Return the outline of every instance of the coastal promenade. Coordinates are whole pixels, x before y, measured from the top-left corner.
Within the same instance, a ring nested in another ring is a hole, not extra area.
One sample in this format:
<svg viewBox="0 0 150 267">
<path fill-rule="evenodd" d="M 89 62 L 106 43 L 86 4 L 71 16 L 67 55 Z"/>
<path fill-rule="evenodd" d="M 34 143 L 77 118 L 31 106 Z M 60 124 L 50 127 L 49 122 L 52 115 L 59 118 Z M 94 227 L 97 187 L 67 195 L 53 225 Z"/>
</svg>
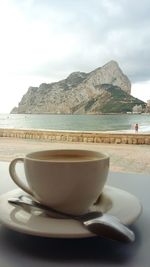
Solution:
<svg viewBox="0 0 150 267">
<path fill-rule="evenodd" d="M 20 129 L 7 129 L 0 128 L 0 137 L 8 137 L 22 139 L 28 139 L 46 141 L 52 142 L 81 143 L 90 143 L 94 144 L 95 143 L 100 144 L 98 143 L 120 144 L 141 144 L 150 145 L 150 133 L 143 133 L 127 132 L 111 131 L 113 132 L 87 131 L 74 131 L 50 130 Z"/>
<path fill-rule="evenodd" d="M 116 172 L 140 173 L 142 173 L 150 175 L 150 146 L 146 144 L 129 144 L 107 143 L 80 142 L 58 141 L 44 140 L 28 138 L 24 139 L 25 138 L 11 137 L 0 137 L 0 160 L 5 161 L 10 161 L 16 157 L 22 157 L 26 154 L 30 152 L 38 150 L 57 149 L 87 149 L 100 151 L 109 154 L 110 158 L 110 170 Z"/>
</svg>

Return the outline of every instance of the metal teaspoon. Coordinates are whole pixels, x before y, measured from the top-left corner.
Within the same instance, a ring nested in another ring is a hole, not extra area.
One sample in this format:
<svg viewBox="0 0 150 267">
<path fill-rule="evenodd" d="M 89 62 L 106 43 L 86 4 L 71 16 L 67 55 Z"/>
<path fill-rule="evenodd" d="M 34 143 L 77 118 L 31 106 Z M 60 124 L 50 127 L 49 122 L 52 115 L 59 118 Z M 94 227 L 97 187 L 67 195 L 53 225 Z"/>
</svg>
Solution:
<svg viewBox="0 0 150 267">
<path fill-rule="evenodd" d="M 8 198 L 8 202 L 13 204 L 18 205 L 24 208 L 27 207 L 33 208 L 37 208 L 43 211 L 63 216 L 63 218 L 68 218 L 77 220 L 81 222 L 90 232 L 102 237 L 122 242 L 132 242 L 135 240 L 135 236 L 133 232 L 126 225 L 122 224 L 118 218 L 107 213 L 103 214 L 102 212 L 98 211 L 92 211 L 82 215 L 73 215 L 58 211 L 50 207 L 45 206 L 27 196 L 22 196 L 18 197 Z"/>
</svg>

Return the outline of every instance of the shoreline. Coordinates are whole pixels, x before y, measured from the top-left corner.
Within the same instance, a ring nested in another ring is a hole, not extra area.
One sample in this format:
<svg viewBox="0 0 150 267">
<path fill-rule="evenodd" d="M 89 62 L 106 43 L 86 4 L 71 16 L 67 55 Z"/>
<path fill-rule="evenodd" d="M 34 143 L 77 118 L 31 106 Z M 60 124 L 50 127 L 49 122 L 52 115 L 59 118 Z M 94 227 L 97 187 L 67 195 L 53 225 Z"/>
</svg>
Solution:
<svg viewBox="0 0 150 267">
<path fill-rule="evenodd" d="M 54 129 L 38 128 L 19 128 L 9 127 L 11 128 L 5 127 L 7 128 L 0 128 L 0 131 L 4 130 L 8 131 L 12 130 L 13 131 L 34 131 L 32 132 L 36 131 L 51 132 L 65 132 L 82 133 L 100 133 L 104 134 L 102 133 L 123 134 L 135 134 L 135 130 L 134 129 L 122 130 L 106 130 L 102 131 L 98 130 L 70 130 Z M 150 134 L 150 130 L 144 130 L 146 131 L 138 130 L 138 134 L 143 135 L 145 135 Z"/>
</svg>

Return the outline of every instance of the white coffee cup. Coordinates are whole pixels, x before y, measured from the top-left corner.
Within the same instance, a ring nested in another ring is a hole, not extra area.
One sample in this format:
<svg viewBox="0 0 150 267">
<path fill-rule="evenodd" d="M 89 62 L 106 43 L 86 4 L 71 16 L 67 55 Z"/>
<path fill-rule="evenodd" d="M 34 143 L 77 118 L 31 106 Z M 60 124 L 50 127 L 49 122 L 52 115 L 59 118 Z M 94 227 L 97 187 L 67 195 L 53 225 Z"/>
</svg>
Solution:
<svg viewBox="0 0 150 267">
<path fill-rule="evenodd" d="M 94 203 L 101 193 L 106 182 L 109 168 L 109 156 L 100 152 L 85 150 L 48 150 L 44 151 L 39 151 L 28 154 L 23 158 L 15 158 L 10 164 L 9 169 L 10 175 L 13 180 L 19 187 L 32 196 L 41 203 L 64 212 L 74 214 L 82 214 L 88 211 L 89 207 Z M 16 166 L 18 162 L 22 162 L 24 165 L 24 169 L 27 185 L 19 177 L 17 173 Z"/>
</svg>

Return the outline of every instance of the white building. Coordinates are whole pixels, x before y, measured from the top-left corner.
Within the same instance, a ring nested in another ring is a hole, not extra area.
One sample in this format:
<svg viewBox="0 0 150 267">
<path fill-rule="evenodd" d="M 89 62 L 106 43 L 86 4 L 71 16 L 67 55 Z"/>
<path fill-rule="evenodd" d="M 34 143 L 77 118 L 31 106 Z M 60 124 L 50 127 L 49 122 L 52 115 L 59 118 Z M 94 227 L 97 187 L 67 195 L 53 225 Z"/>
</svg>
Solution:
<svg viewBox="0 0 150 267">
<path fill-rule="evenodd" d="M 150 100 L 147 100 L 147 106 L 150 107 Z"/>
<path fill-rule="evenodd" d="M 133 113 L 142 113 L 142 105 L 135 105 L 132 110 Z"/>
</svg>

